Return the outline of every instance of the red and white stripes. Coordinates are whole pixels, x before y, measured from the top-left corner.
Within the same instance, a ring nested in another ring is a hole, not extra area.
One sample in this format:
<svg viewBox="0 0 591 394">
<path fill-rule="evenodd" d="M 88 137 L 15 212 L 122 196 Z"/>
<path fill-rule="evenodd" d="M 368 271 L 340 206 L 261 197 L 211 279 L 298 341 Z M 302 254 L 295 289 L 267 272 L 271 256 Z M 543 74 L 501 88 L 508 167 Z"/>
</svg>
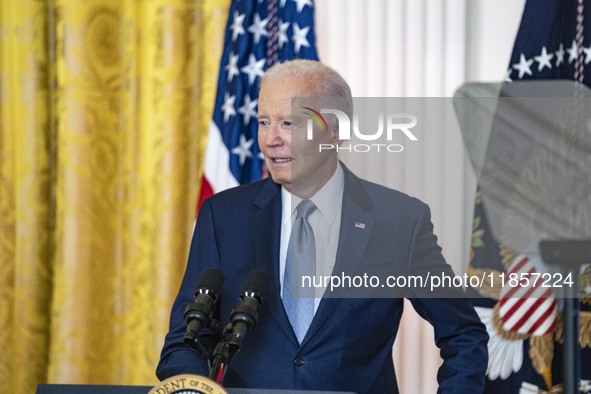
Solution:
<svg viewBox="0 0 591 394">
<path fill-rule="evenodd" d="M 536 268 L 527 256 L 519 255 L 514 260 L 508 270 L 504 286 L 501 292 L 500 311 L 503 328 L 507 331 L 523 334 L 542 335 L 553 331 L 556 317 L 556 301 L 551 287 L 543 287 L 544 281 L 538 274 Z"/>
</svg>

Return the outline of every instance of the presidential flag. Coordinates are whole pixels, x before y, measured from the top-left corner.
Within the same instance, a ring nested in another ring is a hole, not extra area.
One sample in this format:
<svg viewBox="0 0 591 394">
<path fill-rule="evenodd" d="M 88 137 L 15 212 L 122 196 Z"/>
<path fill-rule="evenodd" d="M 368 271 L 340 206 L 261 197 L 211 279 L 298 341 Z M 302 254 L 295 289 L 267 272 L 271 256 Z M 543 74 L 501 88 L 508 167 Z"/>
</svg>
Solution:
<svg viewBox="0 0 591 394">
<path fill-rule="evenodd" d="M 562 320 L 557 307 L 558 302 L 549 290 L 536 286 L 522 289 L 507 286 L 501 288 L 473 288 L 469 290 L 481 319 L 487 326 L 490 337 L 486 393 L 542 393 L 561 392 L 562 382 L 562 364 L 561 345 L 564 339 Z M 506 81 L 516 81 L 528 79 L 571 79 L 587 85 L 591 83 L 591 0 L 527 0 L 506 76 Z M 475 203 L 471 256 L 469 271 L 473 275 L 506 273 L 510 274 L 533 273 L 536 269 L 529 257 L 499 244 L 492 235 L 483 205 L 482 195 L 478 190 Z M 591 268 L 587 267 L 580 278 L 580 321 L 581 331 L 579 340 L 582 369 L 578 388 L 580 393 L 591 393 Z M 515 297 L 516 290 L 526 294 L 523 298 Z"/>
<path fill-rule="evenodd" d="M 275 63 L 296 58 L 317 59 L 313 18 L 314 12 L 312 0 L 232 0 L 225 35 L 225 39 L 218 80 L 218 87 L 212 121 L 209 128 L 201 192 L 199 203 L 213 194 L 228 188 L 260 179 L 265 174 L 264 163 L 257 141 L 257 121 L 258 79 L 263 75 L 264 71 Z"/>
</svg>

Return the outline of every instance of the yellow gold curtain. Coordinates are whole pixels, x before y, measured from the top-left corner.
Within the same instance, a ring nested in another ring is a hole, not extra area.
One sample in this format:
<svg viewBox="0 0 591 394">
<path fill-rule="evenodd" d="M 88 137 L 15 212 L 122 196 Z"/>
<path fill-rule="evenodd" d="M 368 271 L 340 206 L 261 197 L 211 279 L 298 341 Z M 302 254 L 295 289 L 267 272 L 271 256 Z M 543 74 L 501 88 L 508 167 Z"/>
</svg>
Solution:
<svg viewBox="0 0 591 394">
<path fill-rule="evenodd" d="M 206 136 L 213 103 L 223 35 L 229 0 L 207 1 L 191 0 L 3 0 L 0 4 L 0 350 L 0 387 L 7 392 L 34 392 L 37 383 L 155 384 L 154 370 L 167 327 L 169 311 L 183 272 L 192 229 Z"/>
</svg>

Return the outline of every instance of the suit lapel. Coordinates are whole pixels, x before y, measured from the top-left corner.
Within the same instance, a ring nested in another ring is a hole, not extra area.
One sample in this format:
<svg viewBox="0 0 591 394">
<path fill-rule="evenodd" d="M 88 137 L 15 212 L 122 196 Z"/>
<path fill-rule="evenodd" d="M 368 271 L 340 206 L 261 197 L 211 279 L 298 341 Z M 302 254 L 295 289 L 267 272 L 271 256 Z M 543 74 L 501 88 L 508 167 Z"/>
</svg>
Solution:
<svg viewBox="0 0 591 394">
<path fill-rule="evenodd" d="M 373 230 L 374 218 L 365 211 L 373 205 L 360 179 L 350 172 L 343 164 L 345 175 L 345 183 L 342 206 L 340 230 L 335 266 L 332 273 L 339 276 L 343 273 L 351 276 L 356 274 L 356 270 L 361 261 Z M 338 289 L 331 297 L 322 299 L 302 345 L 309 341 L 322 327 L 345 295 L 346 289 Z"/>
<path fill-rule="evenodd" d="M 366 211 L 373 205 L 363 186 L 359 178 L 346 170 L 345 192 L 343 198 L 342 212 L 339 239 L 335 267 L 333 272 L 339 275 L 344 272 L 350 275 L 354 275 L 361 261 L 372 233 L 375 220 Z"/>
<path fill-rule="evenodd" d="M 255 248 L 256 263 L 258 267 L 268 272 L 270 276 L 270 287 L 264 301 L 274 318 L 281 328 L 292 341 L 297 343 L 297 339 L 294 333 L 282 303 L 281 296 L 279 265 L 282 208 L 280 186 L 269 180 L 263 188 L 253 203 L 260 209 L 253 217 L 253 233 Z"/>
</svg>

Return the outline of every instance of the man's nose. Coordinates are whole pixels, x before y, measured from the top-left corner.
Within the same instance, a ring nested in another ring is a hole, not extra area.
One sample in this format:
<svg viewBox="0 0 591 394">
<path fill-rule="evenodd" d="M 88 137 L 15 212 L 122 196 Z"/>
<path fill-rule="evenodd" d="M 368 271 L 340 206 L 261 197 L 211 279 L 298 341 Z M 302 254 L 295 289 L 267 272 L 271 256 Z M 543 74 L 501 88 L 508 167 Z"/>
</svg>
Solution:
<svg viewBox="0 0 591 394">
<path fill-rule="evenodd" d="M 283 144 L 283 137 L 281 131 L 280 125 L 278 123 L 272 122 L 269 127 L 269 129 L 265 143 L 269 146 L 275 146 Z"/>
</svg>

